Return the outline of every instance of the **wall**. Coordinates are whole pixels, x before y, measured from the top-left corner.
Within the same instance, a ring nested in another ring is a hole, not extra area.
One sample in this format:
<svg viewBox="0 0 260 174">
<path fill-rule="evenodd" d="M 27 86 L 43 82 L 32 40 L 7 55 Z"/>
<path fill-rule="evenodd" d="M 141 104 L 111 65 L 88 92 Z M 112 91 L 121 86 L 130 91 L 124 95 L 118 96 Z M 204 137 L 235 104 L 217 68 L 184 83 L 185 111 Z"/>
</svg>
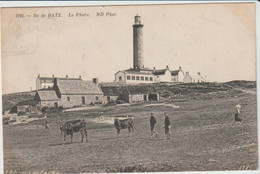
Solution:
<svg viewBox="0 0 260 174">
<path fill-rule="evenodd" d="M 40 104 L 38 104 L 33 106 L 31 105 L 21 105 L 19 106 L 18 104 L 17 109 L 17 113 L 38 113 L 40 109 Z"/>
<path fill-rule="evenodd" d="M 167 69 L 164 75 L 160 75 L 159 78 L 160 78 L 160 82 L 171 82 L 171 77 L 172 79 L 171 72 L 168 70 Z"/>
<path fill-rule="evenodd" d="M 129 103 L 141 101 L 144 101 L 144 94 L 132 94 L 134 95 L 129 95 Z M 148 97 L 147 95 L 147 99 L 148 101 Z"/>
<path fill-rule="evenodd" d="M 172 76 L 171 79 L 172 82 L 178 82 L 178 75 L 174 76 Z"/>
<path fill-rule="evenodd" d="M 37 77 L 36 82 L 36 90 L 41 89 L 41 83 L 39 79 Z"/>
<path fill-rule="evenodd" d="M 44 88 L 42 89 L 52 88 L 54 84 L 51 82 L 42 82 L 41 85 L 41 89 Z"/>
<path fill-rule="evenodd" d="M 117 96 L 105 96 L 104 99 L 106 99 L 102 102 L 111 102 L 115 101 L 120 97 Z M 109 100 L 108 101 L 108 97 L 111 99 Z"/>
<path fill-rule="evenodd" d="M 116 82 L 120 82 L 119 77 L 123 78 L 122 79 L 122 82 L 125 82 L 125 74 L 123 72 L 119 72 L 115 74 L 115 80 Z"/>
<path fill-rule="evenodd" d="M 184 78 L 184 74 L 183 71 L 180 71 L 178 74 L 178 82 L 183 82 Z"/>
<path fill-rule="evenodd" d="M 58 103 L 58 107 L 59 105 L 59 101 L 41 101 L 41 108 L 44 107 L 49 107 L 47 108 L 55 107 L 55 102 L 57 102 Z"/>
<path fill-rule="evenodd" d="M 192 83 L 192 79 L 190 75 L 185 75 L 184 79 L 183 80 L 184 83 Z"/>
<path fill-rule="evenodd" d="M 151 75 L 147 74 L 148 75 L 140 74 L 132 74 L 128 73 L 125 75 L 126 81 L 126 83 L 138 84 L 139 83 L 154 83 L 154 76 L 152 73 Z M 135 80 L 132 80 L 132 76 L 136 77 L 135 78 Z M 127 76 L 130 76 L 130 80 L 127 79 Z M 148 81 L 145 80 L 145 77 L 148 77 Z M 137 76 L 139 77 L 139 80 L 136 80 Z M 141 77 L 144 77 L 144 80 L 141 80 Z M 152 77 L 152 81 L 150 81 L 150 77 Z"/>
<path fill-rule="evenodd" d="M 67 108 L 77 106 L 84 106 L 82 102 L 82 97 L 85 97 L 85 105 L 90 105 L 92 103 L 94 104 L 98 102 L 104 103 L 104 99 L 103 95 L 97 94 L 99 95 L 63 95 L 62 94 L 61 99 L 59 103 L 59 106 L 64 106 L 62 107 Z M 67 97 L 70 97 L 70 101 L 67 101 Z M 98 99 L 95 98 L 98 97 Z"/>
</svg>

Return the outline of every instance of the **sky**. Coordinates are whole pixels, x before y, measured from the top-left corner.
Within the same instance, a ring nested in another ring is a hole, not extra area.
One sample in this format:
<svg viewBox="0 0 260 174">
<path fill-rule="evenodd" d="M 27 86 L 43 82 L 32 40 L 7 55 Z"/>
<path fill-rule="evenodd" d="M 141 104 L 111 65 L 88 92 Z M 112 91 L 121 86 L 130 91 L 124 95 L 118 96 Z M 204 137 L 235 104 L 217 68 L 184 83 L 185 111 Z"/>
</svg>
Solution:
<svg viewBox="0 0 260 174">
<path fill-rule="evenodd" d="M 143 23 L 144 57 L 144 63 L 145 67 L 160 69 L 165 68 L 167 64 L 171 70 L 176 70 L 181 66 L 183 71 L 188 72 L 194 77 L 198 71 L 210 81 L 224 82 L 234 80 L 256 80 L 256 42 L 255 19 L 255 8 L 254 3 L 220 3 L 218 4 L 194 4 L 160 5 L 114 6 L 80 7 L 30 8 L 2 8 L 1 13 L 2 77 L 3 94 L 17 92 L 28 91 L 36 88 L 35 81 L 38 75 L 62 77 L 77 77 L 81 75 L 84 80 L 90 80 L 97 77 L 99 81 L 108 82 L 113 81 L 115 72 L 132 67 L 133 61 L 133 33 L 134 15 L 139 14 Z M 62 17 L 41 17 L 42 14 L 47 14 L 60 13 Z M 17 18 L 16 14 L 24 14 L 26 18 Z M 26 17 L 34 14 L 40 17 Z M 96 16 L 102 12 L 105 16 Z M 75 16 L 69 18 L 69 13 Z M 81 14 L 75 17 L 76 13 Z"/>
</svg>

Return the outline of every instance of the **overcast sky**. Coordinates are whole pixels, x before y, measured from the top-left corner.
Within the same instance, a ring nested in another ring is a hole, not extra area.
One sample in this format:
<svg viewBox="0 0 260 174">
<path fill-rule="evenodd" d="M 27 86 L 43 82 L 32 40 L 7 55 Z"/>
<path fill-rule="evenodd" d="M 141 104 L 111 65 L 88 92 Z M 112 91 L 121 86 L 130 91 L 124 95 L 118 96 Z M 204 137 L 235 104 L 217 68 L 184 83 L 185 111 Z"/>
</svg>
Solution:
<svg viewBox="0 0 260 174">
<path fill-rule="evenodd" d="M 197 72 L 207 76 L 208 80 L 220 82 L 234 80 L 256 80 L 256 61 L 255 8 L 254 3 L 241 3 L 239 4 L 214 4 L 170 5 L 122 6 L 88 7 L 46 8 L 10 8 L 2 9 L 2 62 L 3 94 L 8 93 L 24 91 L 35 89 L 35 81 L 39 73 L 43 76 L 50 76 L 54 75 L 60 77 L 77 77 L 81 75 L 83 79 L 90 80 L 95 77 L 106 82 L 113 81 L 116 72 L 133 66 L 133 34 L 132 27 L 135 15 L 139 14 L 144 25 L 144 61 L 145 67 L 160 69 L 169 65 L 170 70 L 176 70 L 180 65 L 184 72 L 189 71 L 194 77 Z M 16 14 L 34 15 L 48 14 L 49 13 L 61 13 L 62 17 L 58 18 L 34 18 L 30 17 L 22 18 L 16 18 Z M 89 17 L 68 17 L 69 13 L 73 14 L 80 13 L 87 13 Z M 116 16 L 96 16 L 97 12 L 116 13 Z"/>
</svg>

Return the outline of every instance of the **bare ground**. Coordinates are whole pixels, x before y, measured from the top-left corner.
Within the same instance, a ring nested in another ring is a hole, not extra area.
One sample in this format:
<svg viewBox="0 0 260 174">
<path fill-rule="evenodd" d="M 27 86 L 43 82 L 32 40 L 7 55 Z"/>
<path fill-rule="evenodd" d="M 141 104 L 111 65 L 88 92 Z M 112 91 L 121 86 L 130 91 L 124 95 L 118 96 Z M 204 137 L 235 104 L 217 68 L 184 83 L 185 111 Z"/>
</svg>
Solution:
<svg viewBox="0 0 260 174">
<path fill-rule="evenodd" d="M 102 107 L 104 108 L 84 111 L 67 112 L 59 114 L 52 114 L 48 116 L 50 129 L 45 131 L 42 120 L 33 121 L 27 124 L 13 125 L 3 125 L 4 145 L 4 168 L 5 172 L 11 171 L 15 173 L 28 172 L 50 172 L 54 171 L 60 173 L 101 172 L 118 172 L 173 171 L 193 171 L 216 170 L 253 170 L 258 169 L 257 132 L 256 93 L 252 92 L 233 97 L 209 99 L 207 100 L 194 99 L 172 103 L 181 108 L 175 108 L 159 105 L 152 105 L 145 108 L 145 104 L 130 106 Z M 59 125 L 64 121 L 78 118 L 83 118 L 88 122 L 89 143 L 80 143 L 80 134 L 74 135 L 74 143 L 70 144 L 70 138 L 67 138 L 67 143 L 62 145 L 63 139 L 59 131 Z M 110 116 L 115 114 L 134 114 L 136 117 L 134 121 L 137 129 L 134 136 L 127 137 L 127 131 L 123 130 L 118 138 L 116 131 L 111 124 L 94 122 L 93 119 L 100 116 Z M 171 140 L 167 141 L 164 134 L 163 125 L 163 115 L 164 111 L 168 113 L 172 123 L 172 133 Z M 154 112 L 158 122 L 156 126 L 156 130 L 159 134 L 158 138 L 150 138 L 149 123 L 149 116 L 151 111 Z M 241 124 L 237 123 L 233 124 L 234 118 L 234 107 L 237 103 L 242 105 L 241 111 L 244 120 Z M 168 105 L 172 102 L 168 101 Z"/>
</svg>

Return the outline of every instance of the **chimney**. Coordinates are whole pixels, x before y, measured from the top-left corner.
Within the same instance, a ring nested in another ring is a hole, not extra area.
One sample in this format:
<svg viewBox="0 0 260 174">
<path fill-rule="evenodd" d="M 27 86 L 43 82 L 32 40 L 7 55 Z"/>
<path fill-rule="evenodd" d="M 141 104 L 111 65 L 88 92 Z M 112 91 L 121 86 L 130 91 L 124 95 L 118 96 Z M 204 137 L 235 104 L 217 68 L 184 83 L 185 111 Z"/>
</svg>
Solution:
<svg viewBox="0 0 260 174">
<path fill-rule="evenodd" d="M 153 71 L 155 71 L 155 69 L 157 68 L 153 67 Z"/>
<path fill-rule="evenodd" d="M 79 75 L 79 79 L 81 79 L 81 75 Z"/>
<path fill-rule="evenodd" d="M 52 78 L 54 78 L 54 75 L 52 75 Z"/>
<path fill-rule="evenodd" d="M 54 78 L 54 86 L 57 86 L 58 80 L 57 78 Z"/>
<path fill-rule="evenodd" d="M 199 72 L 196 74 L 201 75 L 201 73 Z"/>
<path fill-rule="evenodd" d="M 169 66 L 167 64 L 166 69 L 169 69 Z"/>
<path fill-rule="evenodd" d="M 38 74 L 38 78 L 40 78 L 40 74 Z"/>
<path fill-rule="evenodd" d="M 179 66 L 179 70 L 182 70 L 181 67 L 182 66 Z"/>
<path fill-rule="evenodd" d="M 94 84 L 98 84 L 99 79 L 97 78 L 93 78 L 92 80 Z"/>
<path fill-rule="evenodd" d="M 66 75 L 66 79 L 68 79 L 68 75 Z"/>
<path fill-rule="evenodd" d="M 186 72 L 186 75 L 189 75 L 189 72 Z"/>
</svg>

